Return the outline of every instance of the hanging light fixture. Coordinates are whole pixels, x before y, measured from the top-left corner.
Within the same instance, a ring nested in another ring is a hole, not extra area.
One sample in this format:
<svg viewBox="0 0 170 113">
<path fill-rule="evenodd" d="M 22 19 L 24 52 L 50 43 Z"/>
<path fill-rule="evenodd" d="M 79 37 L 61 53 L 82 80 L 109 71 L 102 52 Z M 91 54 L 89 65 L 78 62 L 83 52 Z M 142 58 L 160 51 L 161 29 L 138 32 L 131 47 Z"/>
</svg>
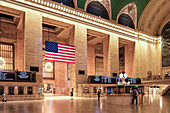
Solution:
<svg viewBox="0 0 170 113">
<path fill-rule="evenodd" d="M 124 72 L 122 72 L 119 76 L 122 80 L 122 84 L 126 84 L 125 78 L 126 79 L 128 75 Z"/>
</svg>

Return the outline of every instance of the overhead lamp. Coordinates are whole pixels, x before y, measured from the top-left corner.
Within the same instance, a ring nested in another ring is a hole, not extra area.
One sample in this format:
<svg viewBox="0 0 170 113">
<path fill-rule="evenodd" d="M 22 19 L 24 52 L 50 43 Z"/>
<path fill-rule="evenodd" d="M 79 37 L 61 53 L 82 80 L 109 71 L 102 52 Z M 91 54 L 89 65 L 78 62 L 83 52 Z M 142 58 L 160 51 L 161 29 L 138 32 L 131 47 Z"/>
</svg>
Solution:
<svg viewBox="0 0 170 113">
<path fill-rule="evenodd" d="M 122 74 L 121 72 L 119 76 L 122 80 L 122 84 L 126 84 L 125 78 L 126 79 L 128 75 L 124 72 L 122 72 Z"/>
</svg>

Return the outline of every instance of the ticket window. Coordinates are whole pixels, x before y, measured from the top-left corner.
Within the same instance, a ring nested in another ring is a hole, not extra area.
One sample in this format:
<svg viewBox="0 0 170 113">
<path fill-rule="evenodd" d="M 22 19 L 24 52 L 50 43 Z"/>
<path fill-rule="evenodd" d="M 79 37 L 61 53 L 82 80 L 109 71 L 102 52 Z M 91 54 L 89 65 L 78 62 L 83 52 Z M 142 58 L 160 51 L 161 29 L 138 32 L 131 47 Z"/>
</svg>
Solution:
<svg viewBox="0 0 170 113">
<path fill-rule="evenodd" d="M 85 87 L 83 89 L 83 93 L 89 93 L 89 88 Z"/>
<path fill-rule="evenodd" d="M 12 86 L 10 87 L 8 87 L 8 94 L 10 95 L 14 95 L 14 87 Z"/>
<path fill-rule="evenodd" d="M 98 88 L 94 87 L 94 93 L 97 93 L 97 89 Z"/>
<path fill-rule="evenodd" d="M 18 89 L 18 93 L 19 95 L 23 95 L 24 93 L 24 87 L 21 87 L 21 85 Z"/>
<path fill-rule="evenodd" d="M 112 92 L 113 94 L 117 94 L 117 89 L 116 88 L 112 88 Z"/>
<path fill-rule="evenodd" d="M 42 88 L 40 86 L 38 89 L 38 94 L 42 94 Z"/>
<path fill-rule="evenodd" d="M 52 93 L 52 84 L 46 83 L 48 84 L 44 84 L 44 93 Z"/>
<path fill-rule="evenodd" d="M 31 87 L 27 87 L 28 94 L 33 94 L 33 88 Z"/>
<path fill-rule="evenodd" d="M 0 95 L 3 95 L 4 91 L 4 87 L 2 86 L 0 86 Z"/>
</svg>

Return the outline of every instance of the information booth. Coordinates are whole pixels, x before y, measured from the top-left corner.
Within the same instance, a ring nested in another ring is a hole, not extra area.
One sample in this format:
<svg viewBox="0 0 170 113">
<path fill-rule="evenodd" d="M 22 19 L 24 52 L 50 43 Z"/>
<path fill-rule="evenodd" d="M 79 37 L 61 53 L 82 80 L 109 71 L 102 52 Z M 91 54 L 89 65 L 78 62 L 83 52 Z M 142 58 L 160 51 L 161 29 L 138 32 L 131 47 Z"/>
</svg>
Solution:
<svg viewBox="0 0 170 113">
<path fill-rule="evenodd" d="M 89 76 L 88 79 L 88 84 L 78 84 L 78 96 L 81 97 L 97 97 L 97 93 L 100 89 L 101 95 L 101 97 L 106 97 L 109 103 L 114 104 L 123 104 L 127 105 L 132 103 L 132 97 L 133 99 L 132 92 L 135 91 L 136 91 L 138 95 L 138 103 L 140 104 L 144 103 L 143 102 L 144 86 L 142 85 L 141 84 L 141 79 L 139 78 L 126 78 L 126 80 L 125 80 L 127 84 L 121 84 L 122 80 L 122 79 L 118 77 L 114 77 L 96 76 Z"/>
<path fill-rule="evenodd" d="M 14 71 L 4 71 L 0 70 L 0 100 L 2 100 L 3 96 L 3 94 L 6 94 L 7 100 L 7 101 L 20 100 L 30 100 L 39 99 L 43 99 L 43 97 L 42 93 L 39 93 L 38 88 L 41 88 L 41 84 L 37 83 L 36 82 L 36 73 L 34 72 L 30 72 Z"/>
</svg>

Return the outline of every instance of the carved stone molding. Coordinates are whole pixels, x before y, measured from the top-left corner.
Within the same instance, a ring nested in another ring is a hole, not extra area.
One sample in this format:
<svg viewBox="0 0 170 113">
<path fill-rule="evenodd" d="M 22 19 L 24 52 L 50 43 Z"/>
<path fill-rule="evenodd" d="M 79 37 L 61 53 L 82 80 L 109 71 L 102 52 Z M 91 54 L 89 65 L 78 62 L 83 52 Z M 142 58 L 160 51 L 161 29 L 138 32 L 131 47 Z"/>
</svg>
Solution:
<svg viewBox="0 0 170 113">
<path fill-rule="evenodd" d="M 1 30 L 0 31 L 0 38 L 15 39 L 17 38 L 17 37 L 16 33 L 8 33 Z"/>
<path fill-rule="evenodd" d="M 105 8 L 108 12 L 109 16 L 110 19 L 111 17 L 111 9 L 110 5 L 111 7 L 110 0 L 87 0 L 85 6 L 84 10 L 85 9 L 86 12 L 87 7 L 90 2 L 96 1 L 101 3 Z"/>
<path fill-rule="evenodd" d="M 135 3 L 133 3 L 135 2 L 131 3 L 125 6 L 119 13 L 117 17 L 117 22 L 118 20 L 120 15 L 122 14 L 126 14 L 130 16 L 134 23 L 136 29 L 137 19 L 137 8 Z"/>
</svg>

